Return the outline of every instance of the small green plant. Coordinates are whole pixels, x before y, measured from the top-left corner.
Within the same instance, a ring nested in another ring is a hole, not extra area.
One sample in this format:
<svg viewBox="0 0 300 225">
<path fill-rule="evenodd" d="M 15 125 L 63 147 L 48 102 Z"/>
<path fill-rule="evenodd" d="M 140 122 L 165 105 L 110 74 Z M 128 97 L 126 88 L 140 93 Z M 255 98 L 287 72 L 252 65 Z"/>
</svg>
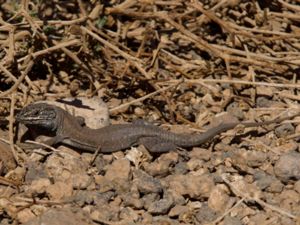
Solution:
<svg viewBox="0 0 300 225">
<path fill-rule="evenodd" d="M 96 21 L 96 27 L 100 29 L 106 24 L 107 20 L 107 16 L 104 16 L 100 18 Z"/>
</svg>

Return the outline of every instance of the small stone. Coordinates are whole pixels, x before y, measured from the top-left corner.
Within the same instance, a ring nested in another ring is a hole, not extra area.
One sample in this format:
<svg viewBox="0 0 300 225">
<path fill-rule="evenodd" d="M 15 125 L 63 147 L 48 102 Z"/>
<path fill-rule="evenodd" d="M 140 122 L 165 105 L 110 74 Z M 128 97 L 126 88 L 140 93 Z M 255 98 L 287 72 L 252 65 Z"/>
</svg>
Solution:
<svg viewBox="0 0 300 225">
<path fill-rule="evenodd" d="M 7 144 L 3 142 L 0 141 L 0 157 L 1 173 L 3 172 L 5 174 L 9 171 L 10 171 L 16 168 L 17 165 L 14 159 L 14 157 L 10 148 L 9 144 Z"/>
<path fill-rule="evenodd" d="M 224 222 L 223 225 L 243 225 L 242 221 L 238 218 L 237 217 L 233 217 L 227 216 L 224 218 Z"/>
<path fill-rule="evenodd" d="M 170 169 L 169 165 L 163 163 L 151 162 L 153 163 L 144 162 L 143 165 L 145 172 L 152 176 L 165 176 L 169 174 L 170 173 Z"/>
<path fill-rule="evenodd" d="M 43 178 L 36 180 L 32 181 L 31 186 L 30 184 L 28 192 L 29 191 L 31 193 L 41 194 L 45 192 L 46 188 L 51 184 L 50 180 L 47 178 Z"/>
<path fill-rule="evenodd" d="M 204 205 L 199 201 L 191 201 L 187 203 L 187 206 L 192 210 L 198 210 Z"/>
<path fill-rule="evenodd" d="M 189 211 L 189 207 L 188 206 L 176 205 L 175 204 L 175 208 L 174 206 L 170 211 L 168 215 L 171 217 L 176 217 L 180 215 Z"/>
<path fill-rule="evenodd" d="M 290 225 L 295 225 L 295 220 L 291 218 L 285 217 L 281 217 L 280 220 L 279 224 Z M 298 225 L 300 221 L 299 220 L 298 218 L 296 224 L 297 225 Z"/>
<path fill-rule="evenodd" d="M 257 173 L 254 174 L 254 177 L 256 185 L 262 190 L 266 189 L 272 182 L 273 181 L 272 176 L 268 175 L 262 171 L 260 170 L 258 170 Z"/>
<path fill-rule="evenodd" d="M 210 159 L 211 155 L 211 151 L 209 151 L 206 149 L 198 147 L 194 147 L 190 152 L 188 152 L 190 158 L 202 160 L 207 161 Z"/>
<path fill-rule="evenodd" d="M 46 178 L 47 176 L 44 166 L 41 164 L 36 163 L 38 162 L 28 162 L 26 166 L 27 170 L 25 177 L 25 181 L 26 183 L 30 183 L 34 180 L 41 178 Z"/>
<path fill-rule="evenodd" d="M 133 197 L 131 193 L 128 193 L 123 196 L 122 197 L 124 206 L 127 206 L 132 207 L 136 209 L 141 209 L 144 205 L 144 200 L 136 197 Z"/>
<path fill-rule="evenodd" d="M 112 207 L 109 205 L 98 205 L 100 206 L 96 207 L 94 211 L 90 214 L 90 218 L 96 221 L 107 221 L 114 220 L 118 219 L 119 212 L 117 208 L 118 207 Z"/>
<path fill-rule="evenodd" d="M 160 156 L 155 162 L 151 163 L 144 163 L 144 167 L 146 172 L 153 176 L 164 176 L 168 174 L 169 174 L 170 169 L 171 165 L 176 164 L 178 161 L 178 153 L 174 152 L 170 152 Z"/>
<path fill-rule="evenodd" d="M 144 195 L 142 198 L 144 202 L 144 208 L 147 209 L 148 209 L 150 205 L 154 202 L 159 201 L 160 197 L 160 195 L 156 193 L 151 193 Z"/>
<path fill-rule="evenodd" d="M 13 201 L 9 200 L 7 199 L 9 198 L 0 198 L 0 208 L 4 211 L 11 217 L 15 216 L 19 210 L 15 205 Z"/>
<path fill-rule="evenodd" d="M 273 102 L 265 97 L 257 97 L 256 102 L 257 107 L 263 107 L 263 108 L 267 107 L 271 107 Z"/>
<path fill-rule="evenodd" d="M 274 176 L 269 175 L 261 171 L 258 171 L 258 172 L 254 174 L 255 183 L 260 189 L 261 190 L 266 190 L 272 193 L 277 193 L 281 192 L 282 188 L 283 188 L 283 184 Z"/>
<path fill-rule="evenodd" d="M 188 167 L 186 162 L 180 162 L 176 164 L 174 168 L 174 173 L 177 174 L 185 174 L 189 172 Z"/>
<path fill-rule="evenodd" d="M 167 190 L 170 195 L 171 195 L 173 199 L 175 204 L 178 205 L 184 205 L 186 204 L 186 200 L 184 196 L 180 195 L 177 191 L 176 193 L 176 190 L 169 189 Z"/>
<path fill-rule="evenodd" d="M 80 190 L 76 192 L 76 195 L 72 196 L 73 201 L 78 205 L 81 207 L 82 207 L 87 204 L 89 205 L 93 204 L 93 202 L 95 198 L 96 193 L 94 192 L 92 191 L 85 191 Z M 103 202 L 106 204 L 107 204 L 107 202 Z M 97 193 L 98 194 L 103 194 L 101 193 Z"/>
<path fill-rule="evenodd" d="M 270 186 L 265 190 L 271 193 L 281 193 L 284 187 L 284 186 L 280 180 L 276 179 L 274 179 L 272 183 L 271 182 Z"/>
<path fill-rule="evenodd" d="M 300 180 L 298 180 L 294 185 L 294 190 L 298 192 L 300 195 Z"/>
<path fill-rule="evenodd" d="M 94 161 L 93 166 L 95 166 L 97 171 L 101 174 L 105 172 L 105 169 L 110 162 L 108 162 L 102 157 L 105 155 L 98 155 Z M 91 155 L 88 152 L 89 156 Z"/>
<path fill-rule="evenodd" d="M 111 154 L 104 154 L 103 156 L 102 154 L 102 159 L 103 159 L 105 164 L 111 164 L 113 160 L 113 155 Z"/>
<path fill-rule="evenodd" d="M 145 212 L 141 212 L 141 216 L 142 220 L 140 224 L 153 224 L 153 216 L 149 213 L 146 211 Z"/>
<path fill-rule="evenodd" d="M 26 223 L 23 224 L 26 225 L 41 225 L 39 224 L 48 225 L 59 225 L 63 224 L 74 225 L 89 225 L 94 224 L 88 215 L 80 208 L 76 208 L 72 207 L 72 209 L 59 208 L 55 209 L 50 209 L 41 215 L 31 220 Z"/>
<path fill-rule="evenodd" d="M 127 180 L 129 180 L 131 173 L 130 164 L 129 160 L 125 159 L 118 159 L 114 161 L 113 162 L 111 165 L 108 165 L 107 170 L 105 176 L 105 178 L 111 181 L 116 180 L 116 181 L 120 179 Z"/>
<path fill-rule="evenodd" d="M 134 115 L 136 115 L 138 117 L 144 117 L 145 115 L 145 110 L 140 107 L 136 107 L 134 110 Z"/>
<path fill-rule="evenodd" d="M 223 115 L 224 121 L 228 122 L 226 121 L 230 120 L 229 121 L 233 119 L 234 117 L 242 119 L 244 118 L 244 114 L 242 108 L 241 110 L 240 104 L 236 102 L 234 102 L 230 103 L 227 107 L 226 112 L 227 110 L 226 114 Z"/>
<path fill-rule="evenodd" d="M 90 185 L 92 181 L 91 177 L 86 174 L 75 174 L 72 176 L 72 180 L 73 188 L 76 189 L 85 189 Z"/>
<path fill-rule="evenodd" d="M 43 205 L 35 204 L 37 205 L 32 205 L 30 208 L 31 211 L 33 211 L 31 212 L 35 214 L 35 216 L 40 215 L 44 213 L 48 210 L 49 210 L 49 207 L 47 205 Z"/>
<path fill-rule="evenodd" d="M 217 212 L 224 212 L 226 209 L 228 205 L 229 201 L 230 198 L 228 194 L 228 190 L 226 186 L 222 184 L 215 186 L 212 190 L 210 194 L 210 196 L 208 200 L 208 206 L 212 209 Z"/>
<path fill-rule="evenodd" d="M 113 187 L 113 188 L 119 196 L 124 194 L 129 192 L 127 191 L 130 190 L 131 184 L 131 182 L 125 180 L 125 179 L 121 179 L 117 181 L 116 180 L 112 181 Z"/>
<path fill-rule="evenodd" d="M 93 198 L 94 202 L 97 206 L 100 206 L 104 204 L 108 204 L 114 197 L 115 199 L 116 194 L 114 193 L 116 192 L 110 191 L 103 193 L 99 193 L 96 191 L 97 193 L 95 197 Z"/>
<path fill-rule="evenodd" d="M 67 197 L 71 196 L 73 192 L 72 184 L 69 182 L 63 182 L 59 181 L 53 184 L 48 186 L 46 190 L 47 193 L 51 200 L 59 200 L 64 198 Z"/>
<path fill-rule="evenodd" d="M 195 175 L 187 174 L 185 175 L 172 175 L 167 178 L 169 185 L 170 189 L 171 189 L 181 195 L 187 195 L 192 198 L 197 199 L 199 199 L 205 197 L 209 197 L 212 190 L 214 186 L 214 182 L 212 177 L 207 175 Z"/>
<path fill-rule="evenodd" d="M 191 171 L 193 171 L 198 170 L 198 169 L 203 167 L 203 161 L 196 158 L 191 158 L 187 163 L 187 168 Z"/>
<path fill-rule="evenodd" d="M 257 86 L 256 89 L 257 95 L 264 96 L 272 97 L 274 94 L 274 88 L 272 87 L 261 86 Z"/>
<path fill-rule="evenodd" d="M 296 191 L 292 190 L 285 190 L 283 191 L 282 192 L 278 197 L 282 199 L 282 200 L 288 202 L 290 206 L 291 204 L 292 203 L 299 203 L 300 201 L 300 197 L 298 193 Z"/>
<path fill-rule="evenodd" d="M 257 167 L 261 166 L 265 162 L 267 158 L 267 154 L 263 152 L 257 151 L 247 151 L 246 157 L 245 159 L 247 163 L 248 166 L 251 167 Z"/>
<path fill-rule="evenodd" d="M 199 223 L 199 224 L 203 224 L 214 221 L 217 217 L 217 213 L 210 208 L 205 204 L 204 204 L 196 214 L 196 218 Z"/>
<path fill-rule="evenodd" d="M 255 214 L 250 216 L 249 220 L 252 222 L 249 224 L 253 225 L 262 224 L 266 224 L 268 220 L 268 215 L 265 213 L 259 212 Z"/>
<path fill-rule="evenodd" d="M 185 212 L 184 212 L 179 215 L 178 220 L 182 222 L 181 224 L 194 224 L 195 220 L 195 212 L 194 212 L 190 210 Z"/>
<path fill-rule="evenodd" d="M 289 152 L 291 153 L 283 154 L 276 163 L 274 167 L 274 172 L 275 174 L 281 181 L 286 182 L 290 180 L 290 179 L 294 179 L 299 180 L 300 178 L 300 153 L 296 152 Z"/>
<path fill-rule="evenodd" d="M 20 223 L 23 224 L 35 218 L 37 216 L 28 208 L 26 208 L 22 210 L 17 213 L 17 218 Z"/>
<path fill-rule="evenodd" d="M 126 158 L 125 157 L 125 153 L 122 151 L 117 151 L 112 153 L 114 159 L 119 160 Z"/>
<path fill-rule="evenodd" d="M 136 147 L 133 147 L 129 150 L 125 152 L 127 152 L 125 157 L 136 167 L 134 168 L 138 168 L 141 163 L 144 159 L 143 154 L 143 152 L 138 150 Z"/>
<path fill-rule="evenodd" d="M 297 142 L 287 142 L 289 143 L 284 143 L 277 147 L 274 147 L 274 151 L 277 152 L 286 153 L 294 151 L 297 151 L 298 147 L 298 146 Z"/>
<path fill-rule="evenodd" d="M 244 180 L 240 179 L 237 180 L 232 182 L 231 184 L 238 190 L 242 193 L 246 193 L 251 197 L 256 198 L 260 198 L 261 194 L 261 192 L 259 188 L 253 183 L 248 183 Z"/>
<path fill-rule="evenodd" d="M 234 165 L 240 169 L 244 171 L 248 171 L 249 169 L 249 167 L 258 167 L 262 165 L 266 162 L 267 156 L 267 154 L 263 152 L 255 151 L 249 151 L 242 149 L 238 149 L 240 150 L 235 150 L 230 152 L 231 156 L 232 157 L 230 157 L 233 164 Z"/>
<path fill-rule="evenodd" d="M 168 162 L 169 166 L 170 164 L 174 164 L 178 162 L 178 157 L 179 157 L 177 152 L 171 152 L 163 154 L 156 160 L 159 162 L 164 162 L 164 163 Z"/>
<path fill-rule="evenodd" d="M 110 180 L 103 176 L 99 175 L 94 175 L 95 183 L 99 186 L 98 189 L 99 192 L 102 193 L 109 191 L 114 189 L 113 184 Z"/>
<path fill-rule="evenodd" d="M 134 181 L 139 191 L 144 194 L 153 193 L 161 193 L 163 189 L 162 190 L 162 186 L 159 180 L 149 175 L 145 172 L 141 170 L 135 170 L 134 173 L 135 178 Z"/>
<path fill-rule="evenodd" d="M 19 183 L 23 183 L 26 172 L 26 169 L 23 167 L 19 166 L 15 168 L 15 169 L 8 172 L 5 177 L 18 183 L 19 181 Z"/>
<path fill-rule="evenodd" d="M 285 136 L 290 135 L 294 133 L 295 131 L 295 129 L 291 123 L 287 123 L 283 124 L 274 129 L 275 134 L 279 137 L 287 137 Z"/>
<path fill-rule="evenodd" d="M 72 196 L 72 200 L 78 205 L 82 207 L 86 205 L 94 206 L 95 205 L 100 206 L 109 204 L 110 201 L 116 196 L 115 192 L 111 191 L 110 191 L 103 193 L 99 193 L 99 191 L 97 190 L 92 191 L 82 190 L 78 190 L 80 191 L 76 191 L 76 194 Z"/>
<path fill-rule="evenodd" d="M 53 177 L 54 181 L 60 181 L 64 182 L 72 177 L 72 175 L 77 174 L 81 174 L 86 173 L 86 171 L 88 167 L 88 163 L 83 161 L 79 155 L 80 154 L 61 151 L 59 153 L 55 153 L 49 156 L 46 162 L 45 167 L 46 173 L 47 171 L 48 176 Z"/>
<path fill-rule="evenodd" d="M 152 214 L 166 214 L 172 206 L 173 204 L 173 200 L 170 198 L 165 198 L 155 202 L 151 203 L 148 209 L 148 212 Z"/>
<path fill-rule="evenodd" d="M 117 195 L 112 199 L 111 200 L 109 203 L 109 206 L 115 210 L 118 210 L 119 212 L 121 205 L 122 201 L 122 197 L 121 199 L 120 195 Z"/>
<path fill-rule="evenodd" d="M 160 215 L 162 216 L 157 216 L 153 217 L 153 223 L 151 224 L 158 225 L 180 225 L 180 224 L 177 220 L 173 220 L 169 218 L 166 216 Z"/>
<path fill-rule="evenodd" d="M 121 219 L 125 221 L 133 221 L 133 222 L 138 220 L 139 218 L 139 216 L 138 212 L 128 207 L 124 208 L 123 208 L 120 213 L 120 219 Z"/>
<path fill-rule="evenodd" d="M 44 13 L 46 17 L 50 17 L 53 13 L 53 9 L 51 7 L 47 7 L 44 12 Z"/>
</svg>

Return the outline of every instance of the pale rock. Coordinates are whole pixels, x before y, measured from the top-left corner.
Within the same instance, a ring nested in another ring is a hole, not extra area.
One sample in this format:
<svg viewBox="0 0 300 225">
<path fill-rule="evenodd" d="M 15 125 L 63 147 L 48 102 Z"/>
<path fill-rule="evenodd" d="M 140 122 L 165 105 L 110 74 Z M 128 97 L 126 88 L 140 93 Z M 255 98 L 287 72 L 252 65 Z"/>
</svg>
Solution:
<svg viewBox="0 0 300 225">
<path fill-rule="evenodd" d="M 22 224 L 23 224 L 35 218 L 36 217 L 34 213 L 29 209 L 31 208 L 26 208 L 22 210 L 17 213 L 17 220 Z"/>
<path fill-rule="evenodd" d="M 88 167 L 88 163 L 82 160 L 79 154 L 72 154 L 64 152 L 60 152 L 58 153 L 52 154 L 47 160 L 45 164 L 45 169 L 47 173 L 50 177 L 53 177 L 54 181 L 60 181 L 65 182 L 65 181 L 70 179 L 74 174 L 81 174 L 86 173 Z"/>
<path fill-rule="evenodd" d="M 299 180 L 300 178 L 300 153 L 296 152 L 292 152 L 285 154 L 281 155 L 279 159 L 276 163 L 274 167 L 274 172 L 275 174 L 281 181 L 286 182 L 290 180 L 290 179 L 294 179 Z"/>
<path fill-rule="evenodd" d="M 131 174 L 130 163 L 128 159 L 118 159 L 114 161 L 113 162 L 112 164 L 107 166 L 107 170 L 105 176 L 105 178 L 111 181 L 120 179 L 129 180 Z"/>
<path fill-rule="evenodd" d="M 208 200 L 208 206 L 212 209 L 217 212 L 224 212 L 226 209 L 228 205 L 229 201 L 230 198 L 228 194 L 228 190 L 226 186 L 222 184 L 215 186 L 212 190 L 210 194 L 210 196 Z"/>
<path fill-rule="evenodd" d="M 32 193 L 40 194 L 44 193 L 46 189 L 51 183 L 49 179 L 47 178 L 40 178 L 42 179 L 35 180 L 34 179 L 28 189 L 29 192 Z"/>
<path fill-rule="evenodd" d="M 187 174 L 185 175 L 173 175 L 168 177 L 169 185 L 170 189 L 171 189 L 177 192 L 182 195 L 187 195 L 192 198 L 196 199 L 200 199 L 204 197 L 209 197 L 212 189 L 213 189 L 214 185 L 214 183 L 213 178 L 208 175 L 195 175 Z"/>
<path fill-rule="evenodd" d="M 153 193 L 161 193 L 163 189 L 163 188 L 159 179 L 157 179 L 151 176 L 145 172 L 141 170 L 135 170 L 134 172 L 135 180 L 134 178 L 134 183 L 139 191 L 139 192 L 144 194 Z"/>
<path fill-rule="evenodd" d="M 169 211 L 168 215 L 171 217 L 175 217 L 180 215 L 189 211 L 189 207 L 187 206 L 180 205 L 176 205 Z"/>
<path fill-rule="evenodd" d="M 92 178 L 85 173 L 81 174 L 75 174 L 72 176 L 72 180 L 73 188 L 76 189 L 86 189 L 92 182 Z"/>
<path fill-rule="evenodd" d="M 59 200 L 64 198 L 67 197 L 71 196 L 73 192 L 71 191 L 73 190 L 72 185 L 70 182 L 61 182 L 59 181 L 47 187 L 46 191 L 51 200 Z"/>
<path fill-rule="evenodd" d="M 244 196 L 248 196 L 254 198 L 260 198 L 261 194 L 261 192 L 258 186 L 257 187 L 255 183 L 248 183 L 245 181 L 241 179 L 231 182 L 232 186 L 238 190 L 240 194 L 241 193 L 246 195 Z"/>
<path fill-rule="evenodd" d="M 95 224 L 85 212 L 80 208 L 78 208 L 72 207 L 72 209 L 64 208 L 58 208 L 50 209 L 44 213 L 37 217 L 31 220 L 26 223 L 23 224 L 25 225 L 62 225 L 66 224 L 71 225 L 93 225 Z"/>
<path fill-rule="evenodd" d="M 178 153 L 174 152 L 170 152 L 162 155 L 154 162 L 150 163 L 144 163 L 144 167 L 146 172 L 153 176 L 165 175 L 169 173 L 171 166 L 177 163 L 178 161 Z"/>
</svg>

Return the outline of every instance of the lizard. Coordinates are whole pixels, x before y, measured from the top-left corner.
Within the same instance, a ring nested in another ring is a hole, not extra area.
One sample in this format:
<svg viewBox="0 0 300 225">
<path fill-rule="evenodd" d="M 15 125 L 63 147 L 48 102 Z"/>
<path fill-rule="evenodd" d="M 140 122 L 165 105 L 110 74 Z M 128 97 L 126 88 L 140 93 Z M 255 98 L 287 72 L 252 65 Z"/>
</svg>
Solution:
<svg viewBox="0 0 300 225">
<path fill-rule="evenodd" d="M 279 123 L 287 119 L 290 119 L 300 114 L 300 113 L 293 116 L 268 121 L 258 122 L 238 122 L 222 123 L 218 126 L 210 128 L 206 132 L 198 134 L 179 134 L 170 132 L 152 124 L 146 123 L 116 124 L 97 129 L 92 129 L 83 125 L 82 122 L 63 109 L 59 107 L 45 103 L 33 103 L 23 108 L 16 116 L 16 121 L 22 123 L 30 129 L 33 129 L 38 132 L 44 132 L 47 136 L 52 137 L 45 143 L 49 145 L 64 144 L 78 149 L 92 152 L 99 151 L 102 153 L 110 153 L 128 148 L 136 145 L 143 144 L 151 153 L 161 153 L 171 151 L 179 147 L 184 148 L 198 146 L 208 141 L 219 134 L 240 125 L 247 127 L 255 127 L 275 123 Z"/>
</svg>

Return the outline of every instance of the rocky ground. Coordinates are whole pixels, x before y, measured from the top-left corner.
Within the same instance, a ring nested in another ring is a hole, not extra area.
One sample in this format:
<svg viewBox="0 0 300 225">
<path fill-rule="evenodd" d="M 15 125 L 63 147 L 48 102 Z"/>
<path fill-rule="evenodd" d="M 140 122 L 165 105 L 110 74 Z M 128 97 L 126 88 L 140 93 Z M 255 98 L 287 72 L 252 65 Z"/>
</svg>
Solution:
<svg viewBox="0 0 300 225">
<path fill-rule="evenodd" d="M 28 149 L 19 143 L 25 128 L 14 122 L 15 115 L 26 105 L 33 102 L 42 101 L 58 104 L 71 113 L 84 117 L 87 125 L 95 128 L 113 123 L 127 123 L 139 119 L 143 119 L 173 132 L 184 133 L 200 133 L 223 122 L 240 121 L 265 121 L 292 115 L 300 111 L 298 104 L 300 52 L 299 1 L 286 0 L 268 1 L 197 1 L 165 0 L 57 1 L 37 1 L 33 0 L 15 1 L 0 0 L 0 127 L 0 224 L 106 224 L 110 225 L 133 224 L 198 224 L 243 225 L 267 224 L 300 225 L 300 186 L 299 115 L 283 122 L 253 128 L 237 127 L 218 136 L 203 145 L 156 155 L 150 154 L 144 146 L 134 146 L 129 149 L 111 154 L 96 154 L 80 151 L 60 145 L 44 149 L 40 148 Z"/>
</svg>

